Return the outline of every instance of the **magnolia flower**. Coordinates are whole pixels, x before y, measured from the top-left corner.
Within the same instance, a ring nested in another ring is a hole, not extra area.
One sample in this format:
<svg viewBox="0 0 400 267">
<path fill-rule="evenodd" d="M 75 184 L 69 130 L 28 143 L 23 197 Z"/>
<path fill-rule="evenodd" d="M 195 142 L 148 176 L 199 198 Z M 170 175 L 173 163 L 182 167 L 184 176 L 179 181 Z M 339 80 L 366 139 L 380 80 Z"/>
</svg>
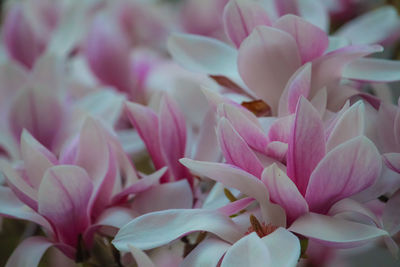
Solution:
<svg viewBox="0 0 400 267">
<path fill-rule="evenodd" d="M 161 169 L 153 174 L 139 179 L 137 173 L 115 138 L 102 127 L 100 123 L 87 118 L 78 137 L 66 146 L 58 159 L 54 155 L 31 136 L 28 132 L 24 131 L 21 138 L 21 146 L 23 165 L 20 169 L 15 170 L 7 162 L 2 162 L 1 167 L 10 188 L 3 187 L 1 196 L 4 200 L 4 205 L 0 210 L 1 215 L 33 221 L 44 228 L 50 239 L 35 237 L 25 240 L 9 259 L 9 267 L 26 259 L 38 262 L 41 256 L 49 246 L 55 245 L 69 257 L 78 261 L 85 260 L 84 256 L 92 245 L 93 235 L 102 225 L 119 228 L 135 215 L 125 204 L 131 194 L 136 194 L 141 197 L 136 204 L 148 202 L 148 197 L 139 194 L 158 184 L 159 180 L 165 172 L 166 168 Z M 155 193 L 172 199 L 167 203 L 161 201 L 159 206 L 155 201 L 150 211 L 166 208 L 181 207 L 189 208 L 192 204 L 192 197 L 190 188 L 187 183 L 173 183 L 169 187 L 153 188 L 157 191 L 148 195 L 151 199 Z M 149 209 L 144 203 L 137 215 Z M 179 201 L 173 201 L 174 195 L 180 191 Z M 40 246 L 40 251 L 32 250 L 32 247 Z M 25 250 L 29 250 L 32 254 L 22 254 Z"/>
</svg>

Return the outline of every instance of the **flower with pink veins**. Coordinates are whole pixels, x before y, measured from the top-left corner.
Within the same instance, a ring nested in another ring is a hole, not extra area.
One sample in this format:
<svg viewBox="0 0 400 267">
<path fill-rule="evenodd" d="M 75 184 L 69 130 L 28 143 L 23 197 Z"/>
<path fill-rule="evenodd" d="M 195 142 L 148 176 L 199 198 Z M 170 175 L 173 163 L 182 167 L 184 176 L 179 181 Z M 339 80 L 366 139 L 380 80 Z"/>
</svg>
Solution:
<svg viewBox="0 0 400 267">
<path fill-rule="evenodd" d="M 167 208 L 190 208 L 192 204 L 192 195 L 190 186 L 186 181 L 173 183 L 168 186 L 158 186 L 160 179 L 165 172 L 166 167 L 150 175 L 139 177 L 130 161 L 113 135 L 103 128 L 102 124 L 89 117 L 84 123 L 79 135 L 66 144 L 64 149 L 58 158 L 37 141 L 25 130 L 21 137 L 21 151 L 23 164 L 15 169 L 7 162 L 2 161 L 1 167 L 9 187 L 2 187 L 0 196 L 4 200 L 4 204 L 0 209 L 0 213 L 4 216 L 32 221 L 44 228 L 48 238 L 34 237 L 25 240 L 15 251 L 9 260 L 8 266 L 15 266 L 28 258 L 33 265 L 39 261 L 43 253 L 51 246 L 56 246 L 69 257 L 77 261 L 83 261 L 82 255 L 92 248 L 93 240 L 93 234 L 103 226 L 118 228 L 131 219 L 137 214 Z M 129 201 L 132 195 L 140 196 L 141 209 L 136 213 L 130 209 Z M 168 198 L 168 202 L 163 199 L 154 200 L 154 194 Z M 141 192 L 156 190 L 147 196 Z M 149 208 L 150 198 L 153 201 Z M 37 247 L 37 251 L 31 248 Z M 33 252 L 25 254 L 25 251 Z"/>
</svg>

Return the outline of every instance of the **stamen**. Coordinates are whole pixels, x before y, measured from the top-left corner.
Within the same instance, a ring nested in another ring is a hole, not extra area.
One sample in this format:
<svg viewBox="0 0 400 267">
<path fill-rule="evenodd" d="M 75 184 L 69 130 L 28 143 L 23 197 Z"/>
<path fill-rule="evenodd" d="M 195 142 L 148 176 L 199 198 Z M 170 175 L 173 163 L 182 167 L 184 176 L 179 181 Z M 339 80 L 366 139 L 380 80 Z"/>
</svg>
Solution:
<svg viewBox="0 0 400 267">
<path fill-rule="evenodd" d="M 252 214 L 251 214 L 249 219 L 250 221 L 251 226 L 249 227 L 247 232 L 244 234 L 249 234 L 253 232 L 254 232 L 261 238 L 266 236 L 270 234 L 275 231 L 278 227 L 271 224 L 266 225 L 265 223 L 260 223 L 256 217 Z"/>
<path fill-rule="evenodd" d="M 234 202 L 238 200 L 232 193 L 229 189 L 225 188 L 224 187 L 224 192 L 225 196 L 229 199 L 230 202 Z"/>
</svg>

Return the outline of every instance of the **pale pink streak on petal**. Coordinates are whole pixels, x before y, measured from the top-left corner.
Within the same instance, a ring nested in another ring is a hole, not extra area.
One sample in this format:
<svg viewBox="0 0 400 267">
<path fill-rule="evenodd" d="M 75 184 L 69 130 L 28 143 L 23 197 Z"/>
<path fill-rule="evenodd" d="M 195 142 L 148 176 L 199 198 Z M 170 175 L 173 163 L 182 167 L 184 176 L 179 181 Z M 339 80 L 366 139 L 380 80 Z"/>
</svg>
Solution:
<svg viewBox="0 0 400 267">
<path fill-rule="evenodd" d="M 239 232 L 238 228 L 230 218 L 221 214 L 216 211 L 193 209 L 175 209 L 170 210 L 155 212 L 138 217 L 120 229 L 112 242 L 115 247 L 121 251 L 128 251 L 129 244 L 141 249 L 151 249 L 166 244 L 187 234 L 196 231 L 205 231 L 210 232 L 229 242 L 233 243 L 241 237 L 242 233 Z"/>
<path fill-rule="evenodd" d="M 382 164 L 379 153 L 374 144 L 364 136 L 360 136 L 343 143 L 329 152 L 319 164 L 311 175 L 305 196 L 311 211 L 320 212 L 327 212 L 330 207 L 336 202 L 340 200 L 353 195 L 365 189 L 374 184 L 380 173 Z"/>
<path fill-rule="evenodd" d="M 273 122 L 268 132 L 268 136 L 270 141 L 277 141 L 285 143 L 289 143 L 289 141 L 291 134 L 291 129 L 294 122 L 295 116 L 293 115 L 287 115 L 289 116 L 282 117 Z"/>
<path fill-rule="evenodd" d="M 247 197 L 230 203 L 218 209 L 219 212 L 226 215 L 226 216 L 230 216 L 239 212 L 244 209 L 252 203 L 253 203 L 254 199 L 254 198 Z"/>
<path fill-rule="evenodd" d="M 231 248 L 228 249 L 224 257 L 222 262 L 221 267 L 233 267 L 248 266 L 261 267 L 270 266 L 273 255 L 271 255 L 267 247 L 257 235 L 256 233 L 252 233 L 245 236 L 234 244 Z"/>
<path fill-rule="evenodd" d="M 166 165 L 161 153 L 159 139 L 159 135 L 158 116 L 149 108 L 145 106 L 131 102 L 125 102 L 125 112 L 131 122 L 138 132 L 146 147 L 156 169 L 159 169 Z"/>
<path fill-rule="evenodd" d="M 326 246 L 337 248 L 349 248 L 361 245 L 373 239 L 387 235 L 389 234 L 385 231 L 376 227 L 349 221 L 339 219 L 332 217 L 314 213 L 308 213 L 295 221 L 288 230 L 308 237 Z"/>
<path fill-rule="evenodd" d="M 38 200 L 38 211 L 51 222 L 57 232 L 58 238 L 65 243 L 73 246 L 77 245 L 78 239 L 78 235 L 83 233 L 90 223 L 89 206 L 89 202 L 93 189 L 93 185 L 85 170 L 79 167 L 64 165 L 60 165 L 48 169 L 39 188 Z"/>
<path fill-rule="evenodd" d="M 294 182 L 303 196 L 305 195 L 307 186 L 309 182 L 310 176 L 316 166 L 325 155 L 325 136 L 322 121 L 318 113 L 312 105 L 303 97 L 301 97 L 298 103 L 294 123 L 292 127 L 291 134 L 288 146 L 287 165 L 287 174 Z"/>
<path fill-rule="evenodd" d="M 30 182 L 35 189 L 38 189 L 42 180 L 44 174 L 47 169 L 59 163 L 58 162 L 55 156 L 46 148 L 42 145 L 27 131 L 23 130 L 21 137 L 21 156 L 24 161 L 24 167 Z"/>
<path fill-rule="evenodd" d="M 385 163 L 390 169 L 398 173 L 400 173 L 400 153 L 387 153 L 382 155 Z"/>
<path fill-rule="evenodd" d="M 289 144 L 278 141 L 273 141 L 268 144 L 265 152 L 266 156 L 277 160 L 282 162 L 286 162 L 286 158 L 288 149 L 288 145 Z"/>
<path fill-rule="evenodd" d="M 224 27 L 226 33 L 230 39 L 235 45 L 238 49 L 241 43 L 252 31 L 256 26 L 263 25 L 270 26 L 270 20 L 266 12 L 261 5 L 254 1 L 238 0 L 232 0 L 225 6 L 223 15 Z"/>
<path fill-rule="evenodd" d="M 301 63 L 300 55 L 294 38 L 285 32 L 274 28 L 263 26 L 257 26 L 251 34 L 243 42 L 239 50 L 238 61 L 239 73 L 246 84 L 254 93 L 258 97 L 265 101 L 271 107 L 273 115 L 277 113 L 277 107 L 279 99 L 287 82 L 300 65 Z"/>
<path fill-rule="evenodd" d="M 295 112 L 299 98 L 302 96 L 308 98 L 309 93 L 311 85 L 311 63 L 307 63 L 296 71 L 292 76 L 288 82 L 280 98 L 279 103 L 279 107 L 278 111 L 279 117 L 287 116 Z"/>
<path fill-rule="evenodd" d="M 250 173 L 256 177 L 260 177 L 263 170 L 263 166 L 254 153 L 249 147 L 245 141 L 232 126 L 232 124 L 225 118 L 221 118 L 218 124 L 217 130 L 217 134 L 221 149 L 227 163 L 234 165 Z"/>
<path fill-rule="evenodd" d="M 308 205 L 304 198 L 299 191 L 296 186 L 292 181 L 276 164 L 272 164 L 263 171 L 262 176 L 262 180 L 267 187 L 270 194 L 271 201 L 275 202 L 284 208 L 286 212 L 289 226 L 295 219 L 308 212 Z"/>
<path fill-rule="evenodd" d="M 324 31 L 318 27 L 308 22 L 302 18 L 294 15 L 285 15 L 276 21 L 273 26 L 274 27 L 290 34 L 296 41 L 301 57 L 302 64 L 312 61 L 317 58 L 323 55 L 325 51 L 328 47 L 329 43 L 328 35 Z"/>
</svg>

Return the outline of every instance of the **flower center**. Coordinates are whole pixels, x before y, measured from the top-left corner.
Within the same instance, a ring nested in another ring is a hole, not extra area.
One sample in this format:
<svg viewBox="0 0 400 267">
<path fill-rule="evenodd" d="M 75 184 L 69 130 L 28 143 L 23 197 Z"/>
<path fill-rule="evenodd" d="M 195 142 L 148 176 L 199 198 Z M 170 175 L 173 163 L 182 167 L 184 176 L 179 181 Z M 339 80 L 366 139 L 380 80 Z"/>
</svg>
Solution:
<svg viewBox="0 0 400 267">
<path fill-rule="evenodd" d="M 270 234 L 280 227 L 276 226 L 275 226 L 271 224 L 260 223 L 256 217 L 252 214 L 251 214 L 249 219 L 250 221 L 251 226 L 249 227 L 247 232 L 245 233 L 246 235 L 251 233 L 254 232 L 261 238 L 266 236 Z"/>
</svg>

